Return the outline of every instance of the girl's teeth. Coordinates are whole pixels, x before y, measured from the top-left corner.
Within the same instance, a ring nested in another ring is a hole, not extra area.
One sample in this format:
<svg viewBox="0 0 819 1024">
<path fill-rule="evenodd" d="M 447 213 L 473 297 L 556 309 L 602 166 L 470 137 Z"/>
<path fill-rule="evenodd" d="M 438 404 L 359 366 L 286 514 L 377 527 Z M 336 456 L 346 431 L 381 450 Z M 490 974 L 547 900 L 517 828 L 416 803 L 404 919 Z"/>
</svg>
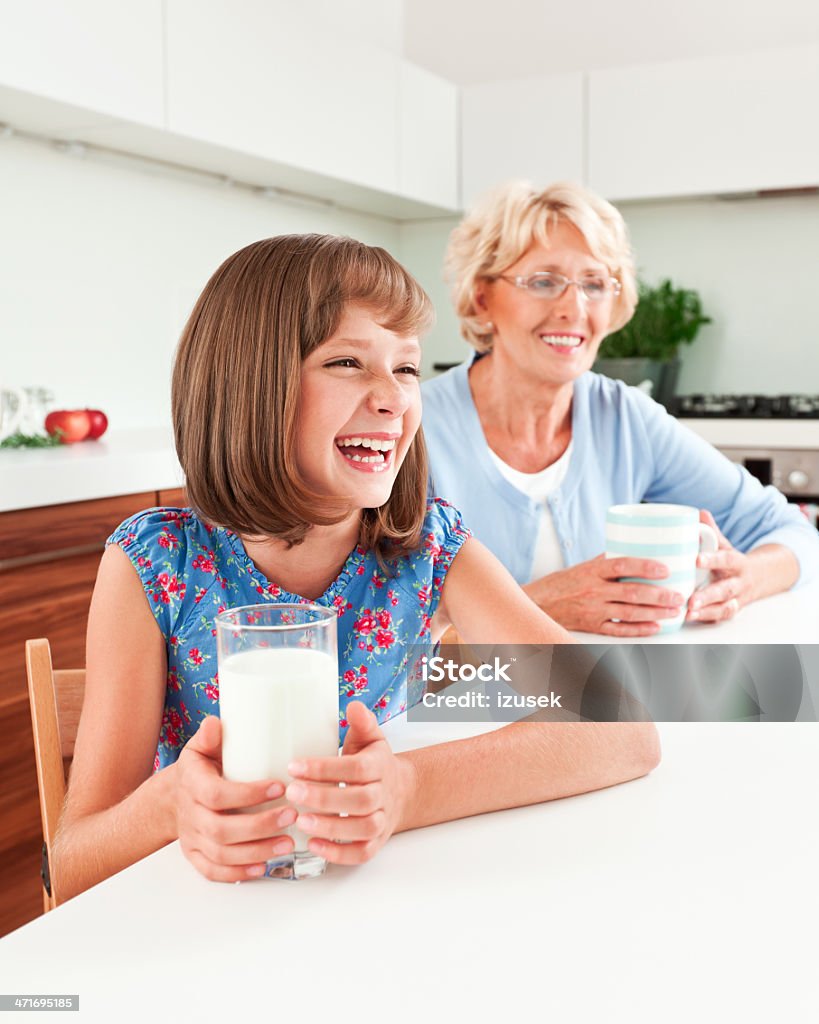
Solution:
<svg viewBox="0 0 819 1024">
<path fill-rule="evenodd" d="M 337 442 L 339 447 L 363 447 L 375 451 L 389 452 L 394 448 L 396 443 L 395 439 L 381 439 L 362 437 L 345 438 Z"/>
<path fill-rule="evenodd" d="M 389 453 L 383 453 L 379 452 L 370 456 L 363 456 L 356 453 L 348 453 L 341 448 L 344 457 L 350 461 L 362 463 L 371 464 L 374 470 L 378 471 L 382 471 L 388 467 Z"/>
</svg>

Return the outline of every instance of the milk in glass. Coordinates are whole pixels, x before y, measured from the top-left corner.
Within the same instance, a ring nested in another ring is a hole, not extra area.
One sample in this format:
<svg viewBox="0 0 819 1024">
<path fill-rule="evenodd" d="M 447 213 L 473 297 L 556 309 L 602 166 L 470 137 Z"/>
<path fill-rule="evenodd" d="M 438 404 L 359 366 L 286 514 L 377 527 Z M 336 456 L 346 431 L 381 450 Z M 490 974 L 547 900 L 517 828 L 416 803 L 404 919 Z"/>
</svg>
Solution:
<svg viewBox="0 0 819 1024">
<path fill-rule="evenodd" d="M 287 767 L 291 760 L 337 755 L 339 744 L 337 659 L 324 651 L 295 647 L 263 648 L 259 647 L 230 655 L 219 663 L 219 696 L 223 735 L 223 777 L 235 781 L 256 781 L 269 778 L 289 783 Z M 308 837 L 292 825 L 284 831 L 294 838 L 296 852 L 306 851 Z M 270 807 L 281 805 L 286 801 L 282 798 L 270 803 Z"/>
</svg>

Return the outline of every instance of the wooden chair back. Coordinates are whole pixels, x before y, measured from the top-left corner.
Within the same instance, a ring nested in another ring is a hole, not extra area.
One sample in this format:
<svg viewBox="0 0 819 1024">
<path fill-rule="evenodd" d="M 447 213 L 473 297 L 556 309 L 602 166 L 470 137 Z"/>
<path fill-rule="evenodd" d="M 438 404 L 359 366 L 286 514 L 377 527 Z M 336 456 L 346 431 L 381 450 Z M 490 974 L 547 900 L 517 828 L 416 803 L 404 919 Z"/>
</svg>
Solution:
<svg viewBox="0 0 819 1024">
<path fill-rule="evenodd" d="M 73 754 L 85 688 L 85 670 L 53 670 L 49 643 L 46 638 L 26 641 L 26 663 L 44 846 L 41 871 L 44 887 L 44 908 L 46 912 L 58 905 L 59 896 L 50 877 L 51 850 L 66 792 L 66 782 Z"/>
</svg>

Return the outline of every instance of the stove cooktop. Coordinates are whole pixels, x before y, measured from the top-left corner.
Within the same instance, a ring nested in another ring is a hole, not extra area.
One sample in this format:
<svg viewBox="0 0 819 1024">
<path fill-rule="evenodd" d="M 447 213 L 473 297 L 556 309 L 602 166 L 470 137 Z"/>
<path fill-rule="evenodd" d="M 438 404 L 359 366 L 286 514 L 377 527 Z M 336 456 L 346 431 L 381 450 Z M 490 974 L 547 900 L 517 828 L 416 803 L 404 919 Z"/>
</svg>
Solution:
<svg viewBox="0 0 819 1024">
<path fill-rule="evenodd" d="M 819 395 L 783 395 L 777 396 L 755 395 L 728 395 L 693 394 L 674 397 L 670 411 L 676 416 L 682 418 L 735 418 L 758 419 L 766 418 L 787 419 L 819 419 Z"/>
</svg>

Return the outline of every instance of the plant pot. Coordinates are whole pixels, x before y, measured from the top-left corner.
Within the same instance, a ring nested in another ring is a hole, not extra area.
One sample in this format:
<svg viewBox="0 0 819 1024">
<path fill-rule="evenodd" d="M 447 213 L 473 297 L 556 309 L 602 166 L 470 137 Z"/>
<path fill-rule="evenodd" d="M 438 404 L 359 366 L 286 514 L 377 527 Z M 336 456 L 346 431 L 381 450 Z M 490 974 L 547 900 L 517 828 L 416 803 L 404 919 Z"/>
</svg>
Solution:
<svg viewBox="0 0 819 1024">
<path fill-rule="evenodd" d="M 675 393 L 681 363 L 678 357 L 665 362 L 658 362 L 650 359 L 634 357 L 635 358 L 603 359 L 597 360 L 593 367 L 594 371 L 605 375 L 641 389 L 661 404 L 668 408 Z"/>
</svg>

